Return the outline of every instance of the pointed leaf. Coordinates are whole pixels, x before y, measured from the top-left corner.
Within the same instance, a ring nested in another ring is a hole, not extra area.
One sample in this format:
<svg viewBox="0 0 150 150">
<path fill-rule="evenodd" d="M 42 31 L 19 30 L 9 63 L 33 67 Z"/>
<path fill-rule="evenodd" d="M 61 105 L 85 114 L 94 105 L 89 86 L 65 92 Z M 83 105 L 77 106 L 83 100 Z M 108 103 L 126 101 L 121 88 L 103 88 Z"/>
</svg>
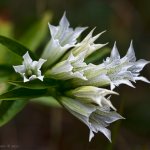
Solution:
<svg viewBox="0 0 150 150">
<path fill-rule="evenodd" d="M 21 42 L 22 43 L 33 51 L 35 51 L 40 45 L 46 36 L 48 32 L 48 24 L 47 24 L 52 18 L 52 14 L 50 13 L 45 13 L 41 20 L 36 23 L 30 28 L 29 29 L 22 37 L 20 40 Z"/>
<path fill-rule="evenodd" d="M 0 95 L 0 100 L 16 100 L 25 99 L 29 99 L 42 96 L 46 95 L 47 91 L 46 89 L 29 89 L 23 88 L 20 88 L 12 90 Z"/>
<path fill-rule="evenodd" d="M 27 105 L 28 101 L 29 100 L 20 100 L 16 101 L 12 100 L 14 101 L 2 101 L 0 105 L 0 127 L 4 125 L 12 119 L 14 118 L 17 113 L 18 113 Z"/>
<path fill-rule="evenodd" d="M 3 64 L 1 65 L 0 63 L 0 77 L 3 77 L 10 76 L 10 73 L 11 75 L 14 71 L 12 66 Z"/>
<path fill-rule="evenodd" d="M 45 89 L 51 87 L 56 87 L 57 84 L 58 86 L 58 82 L 59 82 L 60 85 L 60 82 L 59 81 L 53 79 L 44 78 L 44 80 L 42 81 L 38 80 L 38 79 L 30 81 L 31 82 L 25 82 L 25 83 L 22 81 L 9 81 L 8 83 L 16 86 L 30 89 Z"/>
<path fill-rule="evenodd" d="M 28 51 L 30 55 L 34 60 L 35 58 L 35 57 L 33 53 L 27 48 L 21 44 L 14 40 L 3 36 L 0 36 L 0 44 L 1 44 L 5 46 L 10 50 L 19 56 L 20 56 L 20 59 L 22 59 L 22 56 Z"/>
</svg>

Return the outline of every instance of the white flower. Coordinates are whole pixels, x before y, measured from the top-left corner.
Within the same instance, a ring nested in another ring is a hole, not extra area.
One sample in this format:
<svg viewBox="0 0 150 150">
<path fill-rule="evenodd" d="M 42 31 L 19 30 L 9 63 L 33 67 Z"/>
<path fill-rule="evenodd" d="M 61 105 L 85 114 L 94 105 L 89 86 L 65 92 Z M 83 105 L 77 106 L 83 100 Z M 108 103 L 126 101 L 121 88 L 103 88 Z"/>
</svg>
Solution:
<svg viewBox="0 0 150 150">
<path fill-rule="evenodd" d="M 111 132 L 105 127 L 109 126 L 109 124 L 117 120 L 122 119 L 123 119 L 123 117 L 119 115 L 116 111 L 111 111 L 109 107 L 106 106 L 102 107 L 96 106 L 92 104 L 84 103 L 84 102 L 77 99 L 74 99 L 66 97 L 61 97 L 60 100 L 61 104 L 71 113 L 80 120 L 88 126 L 90 130 L 89 141 L 94 137 L 94 133 L 96 133 L 100 132 L 104 134 L 109 140 L 110 142 L 111 140 Z"/>
<path fill-rule="evenodd" d="M 65 60 L 61 62 L 60 62 L 53 67 L 51 68 L 53 69 L 48 70 L 46 73 L 47 76 L 53 78 L 57 79 L 66 80 L 74 78 L 79 78 L 83 80 L 87 80 L 85 76 L 84 77 L 84 73 L 83 71 L 86 66 L 87 66 L 85 62 L 84 63 L 85 52 L 83 52 L 78 55 L 79 56 L 73 57 L 75 56 L 71 53 L 67 60 Z"/>
<path fill-rule="evenodd" d="M 59 23 L 59 26 L 54 26 L 50 24 L 49 25 L 50 32 L 51 36 L 51 39 L 44 51 L 42 55 L 42 59 L 43 58 L 48 60 L 46 64 L 49 65 L 50 65 L 57 61 L 67 50 L 75 45 L 77 41 L 77 39 L 80 35 L 86 28 L 82 27 L 78 27 L 73 30 L 73 29 L 69 27 L 70 25 L 66 17 L 65 12 L 62 18 Z"/>
<path fill-rule="evenodd" d="M 136 80 L 140 80 L 145 82 L 150 83 L 147 79 L 141 76 L 139 76 L 140 72 L 146 64 L 150 63 L 149 62 L 145 60 L 141 59 L 137 61 L 136 60 L 136 59 L 132 43 L 132 41 L 126 55 L 122 58 L 121 59 L 115 43 L 111 53 L 111 56 L 106 59 L 106 61 L 104 61 L 103 66 L 107 71 L 107 75 L 110 79 L 111 80 L 110 85 L 111 85 L 111 89 L 113 89 L 116 87 L 114 86 L 119 86 L 120 84 L 124 84 L 128 85 L 132 87 L 134 87 L 130 81 L 136 82 Z"/>
<path fill-rule="evenodd" d="M 73 79 L 72 83 L 76 85 L 83 85 L 102 86 L 106 86 L 110 85 L 112 91 L 115 87 L 115 86 L 119 86 L 121 84 L 125 84 L 129 86 L 134 87 L 132 83 L 130 81 L 135 82 L 138 80 L 144 81 L 145 82 L 150 83 L 145 77 L 139 76 L 141 71 L 145 65 L 149 63 L 148 61 L 141 59 L 137 61 L 136 60 L 135 54 L 133 49 L 132 42 L 131 42 L 130 46 L 126 55 L 122 58 L 120 58 L 120 55 L 118 51 L 115 43 L 111 53 L 110 57 L 107 57 L 105 61 L 101 64 L 100 65 L 88 64 L 86 68 L 84 70 L 84 74 L 88 80 L 84 81 Z"/>
<path fill-rule="evenodd" d="M 88 79 L 86 80 L 74 79 L 70 82 L 72 82 L 72 84 L 80 86 L 86 86 L 84 85 L 91 86 L 95 86 L 100 87 L 109 85 L 111 80 L 110 79 L 107 75 L 106 76 L 107 71 L 99 66 L 100 65 L 88 64 L 84 69 L 84 76 Z"/>
<path fill-rule="evenodd" d="M 39 61 L 33 61 L 29 55 L 28 51 L 23 57 L 24 60 L 22 65 L 14 66 L 13 65 L 14 70 L 22 76 L 24 80 L 24 82 L 26 82 L 36 79 L 36 78 L 42 81 L 43 81 L 44 76 L 41 75 L 41 71 L 40 69 L 44 62 L 45 62 L 47 61 L 43 59 L 39 59 Z"/>
<path fill-rule="evenodd" d="M 67 96 L 69 96 L 75 98 L 76 98 L 83 101 L 85 103 L 93 103 L 97 104 L 101 107 L 107 106 L 112 108 L 112 109 L 116 110 L 116 109 L 112 104 L 110 100 L 105 97 L 108 95 L 113 94 L 117 94 L 116 92 L 105 89 L 92 86 L 82 86 L 80 87 L 67 92 Z"/>
<path fill-rule="evenodd" d="M 77 55 L 81 52 L 86 50 L 87 52 L 85 57 L 89 56 L 91 54 L 97 50 L 101 48 L 107 44 L 108 43 L 104 44 L 97 44 L 93 43 L 100 37 L 98 36 L 101 36 L 105 31 L 102 32 L 93 37 L 92 38 L 93 31 L 94 33 L 95 27 L 81 42 L 76 44 L 74 48 L 72 49 L 72 53 L 75 55 Z"/>
</svg>

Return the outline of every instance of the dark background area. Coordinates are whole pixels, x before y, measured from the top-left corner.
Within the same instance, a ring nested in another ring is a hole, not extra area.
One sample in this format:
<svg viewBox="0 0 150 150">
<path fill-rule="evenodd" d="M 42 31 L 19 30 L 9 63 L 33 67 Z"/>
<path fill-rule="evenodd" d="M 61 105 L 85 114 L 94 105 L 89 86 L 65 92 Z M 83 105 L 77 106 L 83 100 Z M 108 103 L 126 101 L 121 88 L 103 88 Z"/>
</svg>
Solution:
<svg viewBox="0 0 150 150">
<path fill-rule="evenodd" d="M 95 138 L 89 143 L 88 140 L 89 132 L 86 126 L 62 108 L 55 108 L 31 103 L 8 124 L 0 128 L 0 149 L 4 149 L 39 150 L 150 150 L 150 87 L 148 84 L 141 82 L 137 82 L 136 89 L 131 88 L 123 85 L 115 90 L 121 94 L 118 96 L 112 96 L 112 103 L 118 108 L 118 112 L 122 114 L 126 119 L 114 123 L 110 126 L 113 141 L 112 144 L 101 134 L 96 134 Z M 89 26 L 88 32 L 94 27 L 96 26 L 95 34 L 107 29 L 107 32 L 100 37 L 96 42 L 104 43 L 109 42 L 108 46 L 112 47 L 114 42 L 116 41 L 119 50 L 122 56 L 125 54 L 129 46 L 131 40 L 132 38 L 137 58 L 142 58 L 150 61 L 150 0 L 70 0 L 0 0 L 0 20 L 11 22 L 13 25 L 15 38 L 17 39 L 35 22 L 40 19 L 45 11 L 49 11 L 53 14 L 52 24 L 57 25 L 65 10 L 70 23 L 72 27 L 81 26 Z M 142 73 L 142 74 L 150 80 L 150 65 L 147 65 Z"/>
</svg>

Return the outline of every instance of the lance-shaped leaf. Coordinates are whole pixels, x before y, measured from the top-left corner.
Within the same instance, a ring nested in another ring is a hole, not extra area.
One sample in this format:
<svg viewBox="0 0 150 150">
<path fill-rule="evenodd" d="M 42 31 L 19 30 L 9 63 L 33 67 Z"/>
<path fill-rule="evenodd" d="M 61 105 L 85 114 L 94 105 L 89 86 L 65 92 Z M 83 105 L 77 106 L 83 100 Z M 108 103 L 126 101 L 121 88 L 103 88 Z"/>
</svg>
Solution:
<svg viewBox="0 0 150 150">
<path fill-rule="evenodd" d="M 37 79 L 35 80 L 33 80 L 29 82 L 25 82 L 25 83 L 22 81 L 9 81 L 8 83 L 16 86 L 19 87 L 31 89 L 44 89 L 48 88 L 55 87 L 55 88 L 61 84 L 64 84 L 59 81 L 54 79 L 46 78 L 44 78 L 43 82 Z"/>
<path fill-rule="evenodd" d="M 47 95 L 47 89 L 32 89 L 22 88 L 18 88 L 7 92 L 0 95 L 0 100 L 18 100 L 25 99 L 29 99 L 33 98 Z"/>
<path fill-rule="evenodd" d="M 23 45 L 24 45 L 33 51 L 37 51 L 36 50 L 40 45 L 43 41 L 47 34 L 47 22 L 51 20 L 52 18 L 52 14 L 49 12 L 45 13 L 42 17 L 42 19 L 41 19 L 29 28 L 21 38 L 20 40 Z"/>
<path fill-rule="evenodd" d="M 21 60 L 21 57 L 28 51 L 30 55 L 31 57 L 32 55 L 32 58 L 36 59 L 33 53 L 27 48 L 21 44 L 14 40 L 3 36 L 0 36 L 0 44 L 1 44 L 5 46 L 10 50 L 19 56 Z"/>
<path fill-rule="evenodd" d="M 2 101 L 0 104 L 0 127 L 6 124 L 7 123 L 16 116 L 17 112 L 18 113 L 27 105 L 28 101 L 29 100 L 14 100 L 10 101 Z"/>
<path fill-rule="evenodd" d="M 12 74 L 13 74 L 13 70 L 12 66 L 3 64 L 0 64 L 0 77 L 4 77 L 9 76 Z"/>
</svg>

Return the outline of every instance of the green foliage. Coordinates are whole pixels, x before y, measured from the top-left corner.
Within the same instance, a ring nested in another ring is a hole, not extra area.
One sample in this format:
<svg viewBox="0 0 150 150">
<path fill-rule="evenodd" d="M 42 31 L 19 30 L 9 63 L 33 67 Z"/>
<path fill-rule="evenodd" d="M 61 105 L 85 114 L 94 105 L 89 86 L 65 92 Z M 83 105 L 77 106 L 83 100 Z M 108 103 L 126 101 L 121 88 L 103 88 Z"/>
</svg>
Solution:
<svg viewBox="0 0 150 150">
<path fill-rule="evenodd" d="M 13 35 L 13 24 L 11 22 L 7 21 L 1 21 L 0 19 L 0 35 L 3 35 L 7 37 L 12 37 Z M 4 63 L 6 60 L 7 48 L 1 45 L 0 46 L 0 63 Z"/>
<path fill-rule="evenodd" d="M 22 61 L 22 56 L 28 51 L 31 57 L 35 59 L 35 57 L 33 53 L 27 48 L 21 44 L 16 41 L 6 37 L 2 36 L 0 36 L 0 44 L 4 45 L 5 46 L 10 50 L 16 54 L 18 54 L 15 56 L 19 56 L 19 57 Z"/>
<path fill-rule="evenodd" d="M 0 64 L 0 77 L 2 77 L 11 76 L 9 75 L 13 73 L 13 70 L 12 66 L 3 64 Z"/>
<path fill-rule="evenodd" d="M 23 81 L 9 81 L 10 84 L 20 87 L 31 89 L 45 89 L 51 87 L 57 87 L 55 86 L 59 84 L 57 84 L 58 82 L 58 81 L 53 79 L 45 78 L 44 77 L 44 81 L 41 81 L 37 79 L 35 80 L 33 80 L 29 82 L 24 83 Z"/>
<path fill-rule="evenodd" d="M 15 100 L 11 101 L 2 101 L 0 104 L 0 127 L 4 125 L 14 117 L 16 117 L 14 116 L 18 113 L 27 105 L 28 101 L 29 100 L 20 100 L 16 101 Z"/>
<path fill-rule="evenodd" d="M 28 99 L 42 96 L 46 95 L 47 91 L 47 89 L 30 89 L 22 88 L 19 88 L 12 90 L 0 95 L 0 100 L 17 100 Z"/>
<path fill-rule="evenodd" d="M 32 102 L 44 105 L 50 107 L 62 107 L 58 102 L 55 98 L 54 100 L 54 97 L 48 96 L 50 97 L 43 97 L 32 99 L 31 98 L 31 102 Z"/>
<path fill-rule="evenodd" d="M 50 20 L 51 22 L 52 16 L 53 15 L 49 12 L 48 12 L 46 13 L 45 13 L 41 20 L 36 23 L 26 32 L 25 33 L 21 38 L 20 40 L 23 45 L 24 45 L 33 51 L 34 51 L 39 47 L 43 40 L 46 36 L 48 32 L 47 29 L 48 31 L 48 24 L 47 24 Z"/>
</svg>

